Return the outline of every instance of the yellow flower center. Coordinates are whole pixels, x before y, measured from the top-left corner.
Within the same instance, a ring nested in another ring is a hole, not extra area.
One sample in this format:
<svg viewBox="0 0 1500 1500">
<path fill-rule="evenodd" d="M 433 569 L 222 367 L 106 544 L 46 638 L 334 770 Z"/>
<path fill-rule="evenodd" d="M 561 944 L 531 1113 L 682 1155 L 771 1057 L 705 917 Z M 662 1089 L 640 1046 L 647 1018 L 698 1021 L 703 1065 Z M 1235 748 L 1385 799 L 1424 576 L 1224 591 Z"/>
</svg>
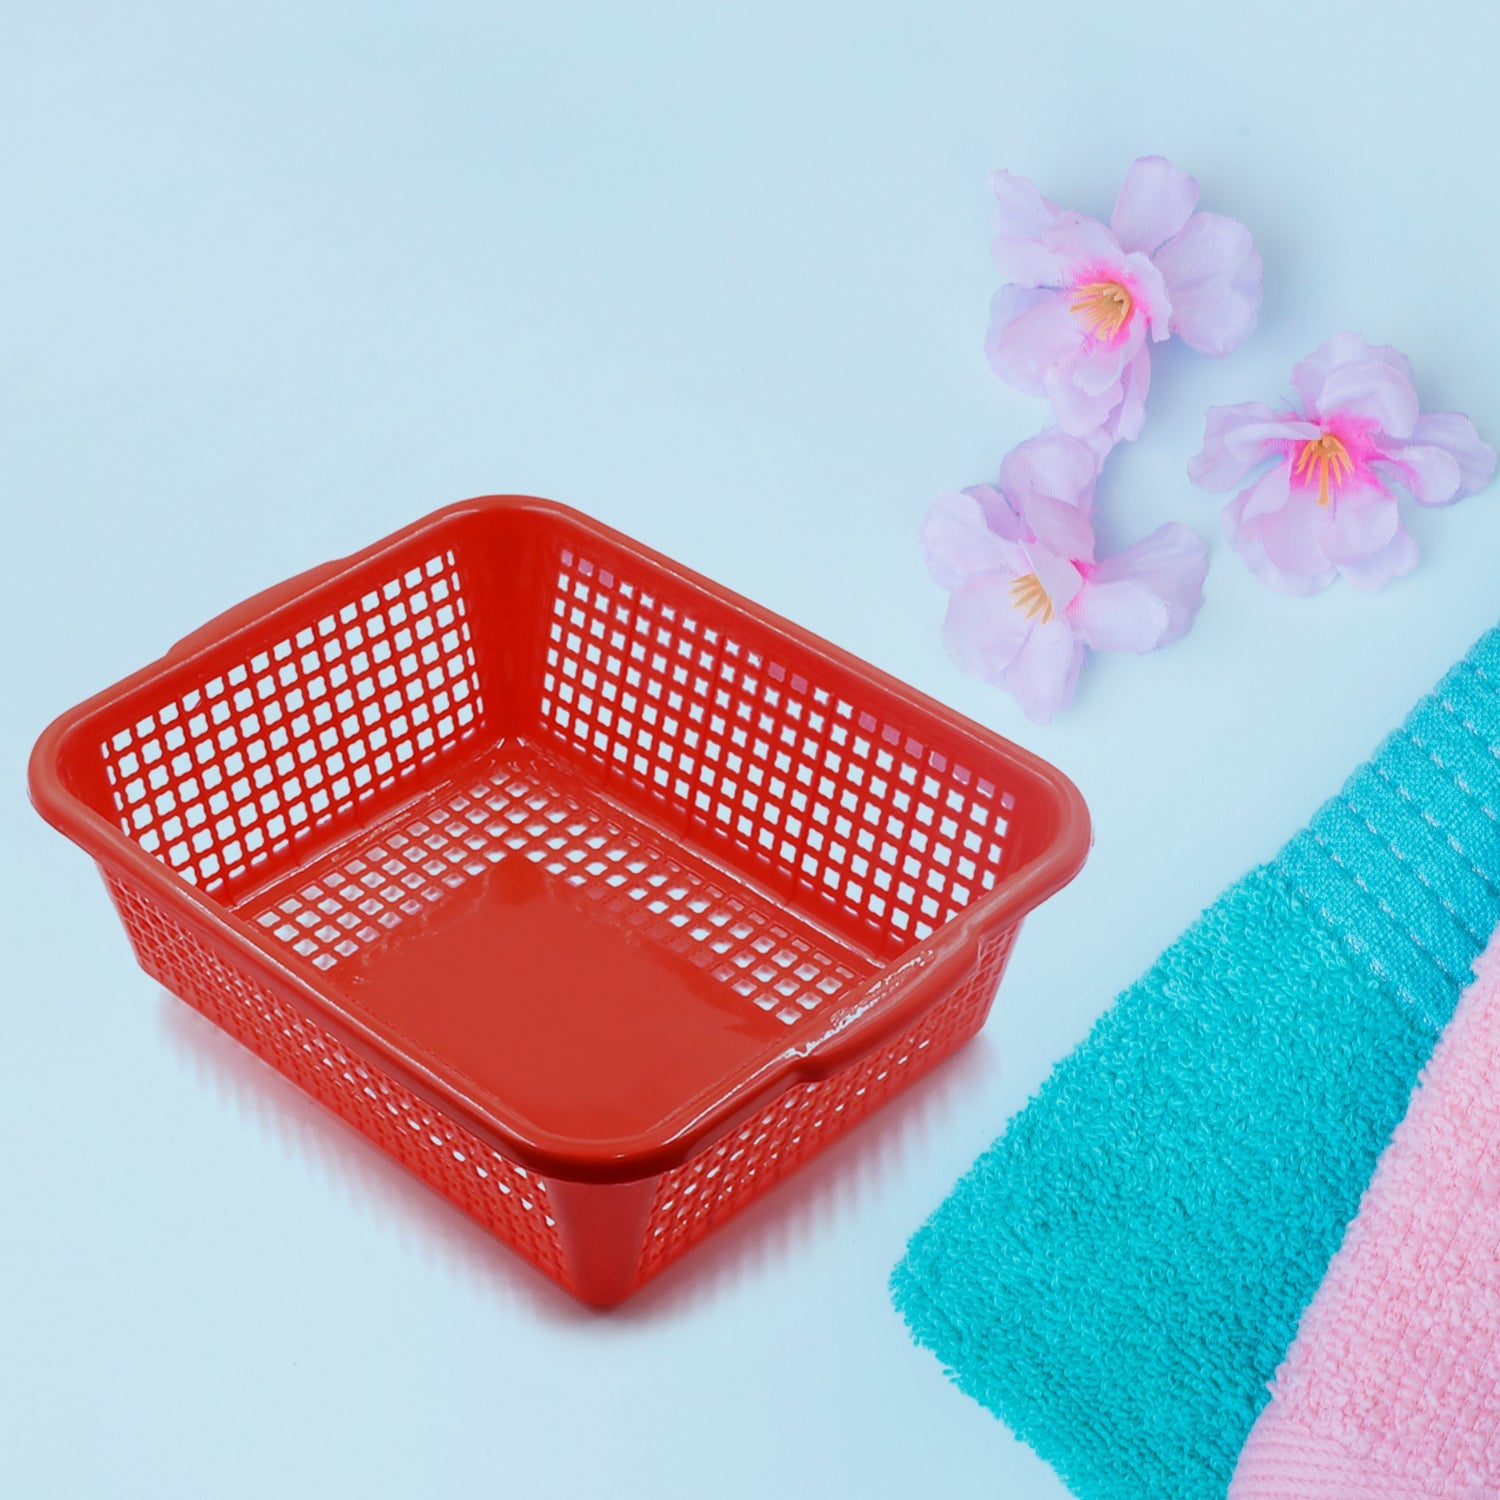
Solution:
<svg viewBox="0 0 1500 1500">
<path fill-rule="evenodd" d="M 1316 439 L 1304 442 L 1293 468 L 1294 478 L 1310 483 L 1315 472 L 1318 485 L 1318 504 L 1326 507 L 1330 502 L 1330 485 L 1337 486 L 1353 472 L 1353 463 L 1343 442 L 1333 434 L 1325 432 Z"/>
<path fill-rule="evenodd" d="M 1076 287 L 1070 302 L 1070 310 L 1080 318 L 1088 335 L 1096 339 L 1112 340 L 1129 321 L 1134 311 L 1133 299 L 1125 286 L 1113 281 L 1096 281 Z"/>
<path fill-rule="evenodd" d="M 1050 598 L 1035 572 L 1016 577 L 1010 585 L 1009 596 L 1011 605 L 1022 612 L 1026 619 L 1040 618 L 1042 624 L 1048 624 L 1054 617 L 1054 609 Z"/>
</svg>

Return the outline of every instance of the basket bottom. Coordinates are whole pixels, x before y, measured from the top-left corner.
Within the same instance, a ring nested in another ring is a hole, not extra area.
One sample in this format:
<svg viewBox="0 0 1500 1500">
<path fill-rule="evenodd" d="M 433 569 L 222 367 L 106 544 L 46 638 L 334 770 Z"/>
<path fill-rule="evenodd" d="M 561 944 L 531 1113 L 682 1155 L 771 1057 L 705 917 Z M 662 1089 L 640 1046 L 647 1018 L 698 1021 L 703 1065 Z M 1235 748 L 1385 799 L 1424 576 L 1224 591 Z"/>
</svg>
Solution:
<svg viewBox="0 0 1500 1500">
<path fill-rule="evenodd" d="M 1018 928 L 984 937 L 972 974 L 932 1010 L 879 1051 L 829 1078 L 789 1088 L 757 1115 L 671 1171 L 621 1186 L 549 1181 L 515 1164 L 329 1036 L 313 1021 L 244 973 L 145 895 L 106 870 L 106 880 L 144 969 L 324 1105 L 571 1293 L 592 1304 L 607 1305 L 627 1295 L 947 1056 L 982 1026 Z"/>
<path fill-rule="evenodd" d="M 816 1012 L 874 969 L 871 958 L 796 920 L 770 898 L 694 854 L 669 830 L 643 823 L 602 797 L 567 765 L 522 742 L 506 742 L 364 835 L 246 902 L 241 910 L 323 974 L 351 1005 L 396 1029 L 454 1073 L 546 1131 L 592 1142 L 620 1141 L 648 1131 L 685 1104 L 783 1049 Z"/>
</svg>

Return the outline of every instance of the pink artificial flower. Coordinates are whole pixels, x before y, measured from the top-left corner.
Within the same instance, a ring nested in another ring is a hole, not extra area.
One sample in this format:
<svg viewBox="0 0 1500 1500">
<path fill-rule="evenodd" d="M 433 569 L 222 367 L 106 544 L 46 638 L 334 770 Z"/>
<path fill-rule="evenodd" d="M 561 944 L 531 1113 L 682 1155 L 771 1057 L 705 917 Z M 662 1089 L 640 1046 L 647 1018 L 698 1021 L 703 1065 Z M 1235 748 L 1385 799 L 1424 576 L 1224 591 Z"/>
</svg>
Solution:
<svg viewBox="0 0 1500 1500">
<path fill-rule="evenodd" d="M 1226 505 L 1221 519 L 1230 543 L 1264 584 L 1278 591 L 1306 596 L 1320 591 L 1341 575 L 1357 589 L 1372 590 L 1415 568 L 1418 549 L 1400 521 L 1396 486 L 1426 506 L 1446 505 L 1485 486 L 1496 471 L 1496 451 L 1480 440 L 1471 420 L 1461 413 L 1420 414 L 1409 361 L 1392 347 L 1372 347 L 1354 333 L 1338 333 L 1292 370 L 1298 403 L 1278 411 L 1257 402 L 1209 410 L 1203 448 L 1189 463 L 1188 474 L 1200 488 L 1225 494 L 1267 464 L 1275 465 Z"/>
<path fill-rule="evenodd" d="M 1031 720 L 1044 724 L 1071 701 L 1087 649 L 1144 653 L 1171 644 L 1186 632 L 1201 602 L 1207 563 L 1203 542 L 1184 526 L 1170 523 L 1115 556 L 1096 563 L 1094 533 L 1089 517 L 1096 470 L 1093 454 L 1080 440 L 1055 429 L 1020 445 L 1004 458 L 997 486 L 979 486 L 934 500 L 921 531 L 921 544 L 932 577 L 951 593 L 943 633 L 949 652 L 964 671 L 1008 689 Z"/>
<path fill-rule="evenodd" d="M 1222 215 L 1196 211 L 1197 182 L 1161 157 L 1143 157 L 1130 166 L 1108 226 L 1076 212 L 1061 210 L 1026 180 L 998 171 L 991 180 L 998 202 L 992 256 L 1006 282 L 994 299 L 986 349 L 993 370 L 1006 384 L 1049 399 L 1059 427 L 1086 440 L 1100 460 L 1114 443 L 1139 436 L 1151 371 L 1147 339 L 1159 342 L 1174 334 L 1200 353 L 1220 358 L 1234 350 L 1253 329 L 1261 296 L 1261 261 L 1246 226 Z"/>
</svg>

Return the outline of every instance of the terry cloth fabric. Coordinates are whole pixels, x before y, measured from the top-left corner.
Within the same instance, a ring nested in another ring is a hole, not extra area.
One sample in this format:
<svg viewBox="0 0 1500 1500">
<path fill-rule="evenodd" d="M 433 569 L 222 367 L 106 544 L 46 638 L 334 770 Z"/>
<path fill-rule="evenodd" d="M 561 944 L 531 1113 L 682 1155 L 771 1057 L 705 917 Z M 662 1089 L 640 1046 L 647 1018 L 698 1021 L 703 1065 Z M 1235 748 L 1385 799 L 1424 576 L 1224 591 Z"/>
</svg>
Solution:
<svg viewBox="0 0 1500 1500">
<path fill-rule="evenodd" d="M 916 1236 L 892 1280 L 892 1294 L 918 1342 L 936 1352 L 958 1385 L 1001 1417 L 1055 1467 L 1081 1500 L 1219 1500 L 1303 1310 L 1316 1290 L 1433 1044 L 1500 914 L 1500 630 L 1484 638 L 1276 858 L 1229 889 L 1103 1017 Z"/>
<path fill-rule="evenodd" d="M 1405 1500 L 1409 1497 L 1491 1500 L 1500 1495 L 1500 942 L 1497 938 L 1477 965 L 1478 978 L 1460 1002 L 1373 1177 L 1356 1217 L 1305 1315 L 1266 1406 L 1252 1430 L 1230 1484 L 1229 1500 Z"/>
</svg>

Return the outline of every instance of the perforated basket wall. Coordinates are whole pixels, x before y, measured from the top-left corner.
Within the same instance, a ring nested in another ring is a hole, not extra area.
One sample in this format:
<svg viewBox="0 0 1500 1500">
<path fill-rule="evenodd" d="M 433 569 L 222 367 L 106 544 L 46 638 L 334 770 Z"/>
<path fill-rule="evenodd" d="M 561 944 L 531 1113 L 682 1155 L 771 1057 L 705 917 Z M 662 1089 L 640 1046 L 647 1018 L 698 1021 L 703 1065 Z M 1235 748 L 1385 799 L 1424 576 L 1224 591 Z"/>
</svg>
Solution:
<svg viewBox="0 0 1500 1500">
<path fill-rule="evenodd" d="M 790 1088 L 757 1118 L 657 1180 L 638 1277 L 643 1282 L 912 1083 L 974 1035 L 982 1027 L 1013 946 L 1016 928 L 984 942 L 972 974 L 921 1020 L 877 1052 L 824 1081 Z"/>
<path fill-rule="evenodd" d="M 140 964 L 146 972 L 344 1120 L 471 1217 L 566 1287 L 571 1285 L 549 1205 L 546 1182 L 477 1139 L 462 1126 L 397 1083 L 375 1065 L 339 1043 L 312 1019 L 171 917 L 146 896 L 105 871 L 105 879 Z"/>
<path fill-rule="evenodd" d="M 669 810 L 700 837 L 730 848 L 736 860 L 804 891 L 820 911 L 862 943 L 889 957 L 927 936 L 998 884 L 1007 867 L 1016 791 L 934 734 L 906 704 L 879 703 L 827 663 L 809 663 L 718 600 L 684 598 L 659 577 L 643 581 L 641 565 L 602 541 L 583 546 L 560 537 L 552 552 L 555 574 L 539 693 L 540 731 Z"/>
<path fill-rule="evenodd" d="M 569 1204 L 554 1204 L 547 1179 L 520 1167 L 327 1034 L 313 1019 L 235 966 L 142 895 L 106 872 L 106 882 L 142 968 L 566 1289 L 580 1291 L 564 1245 Z M 917 1023 L 873 1055 L 825 1081 L 790 1087 L 754 1119 L 677 1167 L 641 1183 L 651 1205 L 642 1240 L 621 1250 L 630 1268 L 627 1286 L 642 1284 L 957 1049 L 982 1026 L 1014 942 L 1014 929 L 986 942 L 971 976 Z"/>
<path fill-rule="evenodd" d="M 452 548 L 379 569 L 338 600 L 248 649 L 148 700 L 149 711 L 112 726 L 99 745 L 111 801 L 122 832 L 192 885 L 228 894 L 247 877 L 287 855 L 295 842 L 352 816 L 473 733 L 484 711 L 463 577 Z"/>
</svg>

